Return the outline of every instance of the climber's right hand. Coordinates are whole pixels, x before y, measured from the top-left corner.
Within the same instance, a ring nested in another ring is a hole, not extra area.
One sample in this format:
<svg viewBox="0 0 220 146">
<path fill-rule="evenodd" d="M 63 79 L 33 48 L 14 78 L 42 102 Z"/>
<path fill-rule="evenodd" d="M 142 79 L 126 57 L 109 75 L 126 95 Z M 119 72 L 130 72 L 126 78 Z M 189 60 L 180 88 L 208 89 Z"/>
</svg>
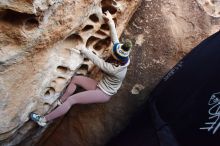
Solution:
<svg viewBox="0 0 220 146">
<path fill-rule="evenodd" d="M 103 18 L 106 23 L 112 20 L 113 20 L 112 16 L 109 11 L 106 11 L 105 13 L 104 11 Z"/>
</svg>

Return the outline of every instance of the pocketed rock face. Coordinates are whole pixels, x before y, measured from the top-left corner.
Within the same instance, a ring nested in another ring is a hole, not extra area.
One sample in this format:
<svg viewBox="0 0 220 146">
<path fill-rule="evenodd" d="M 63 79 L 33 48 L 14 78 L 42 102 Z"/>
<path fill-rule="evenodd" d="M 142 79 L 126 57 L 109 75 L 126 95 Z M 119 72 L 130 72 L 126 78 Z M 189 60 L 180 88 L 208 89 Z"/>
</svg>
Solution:
<svg viewBox="0 0 220 146">
<path fill-rule="evenodd" d="M 138 5 L 139 0 L 132 1 L 128 0 L 115 1 L 111 0 L 32 0 L 17 0 L 13 1 L 7 0 L 0 1 L 0 94 L 0 140 L 2 145 L 13 145 L 18 143 L 27 136 L 33 128 L 33 123 L 29 121 L 28 116 L 30 112 L 35 111 L 41 114 L 44 114 L 52 109 L 54 103 L 74 73 L 88 74 L 94 67 L 90 61 L 83 59 L 78 50 L 80 47 L 85 46 L 101 57 L 105 57 L 109 55 L 109 50 L 111 43 L 109 33 L 109 29 L 102 19 L 102 13 L 108 10 L 113 16 L 117 26 L 117 31 L 119 36 Z"/>
</svg>

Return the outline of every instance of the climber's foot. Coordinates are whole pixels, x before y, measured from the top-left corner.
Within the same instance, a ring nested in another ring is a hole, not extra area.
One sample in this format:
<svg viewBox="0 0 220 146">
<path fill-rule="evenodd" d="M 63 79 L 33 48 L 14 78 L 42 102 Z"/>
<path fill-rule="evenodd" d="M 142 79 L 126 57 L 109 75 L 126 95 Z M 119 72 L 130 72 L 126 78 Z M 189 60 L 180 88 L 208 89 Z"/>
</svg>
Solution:
<svg viewBox="0 0 220 146">
<path fill-rule="evenodd" d="M 44 117 L 37 114 L 33 112 L 31 113 L 30 114 L 30 118 L 39 125 L 43 127 L 44 125 L 45 127 L 47 123 L 46 122 L 46 121 Z"/>
</svg>

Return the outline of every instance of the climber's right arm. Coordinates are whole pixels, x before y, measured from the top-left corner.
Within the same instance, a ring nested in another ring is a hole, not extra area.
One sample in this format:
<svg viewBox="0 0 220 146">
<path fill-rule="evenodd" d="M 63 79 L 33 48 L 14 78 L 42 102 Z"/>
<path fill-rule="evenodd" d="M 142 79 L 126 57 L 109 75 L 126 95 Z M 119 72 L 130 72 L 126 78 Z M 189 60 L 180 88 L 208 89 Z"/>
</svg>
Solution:
<svg viewBox="0 0 220 146">
<path fill-rule="evenodd" d="M 114 19 L 113 21 L 112 16 L 109 11 L 108 12 L 107 10 L 103 16 L 104 20 L 108 23 L 110 30 L 111 39 L 113 43 L 113 44 L 118 43 L 119 43 L 119 41 L 115 26 Z"/>
<path fill-rule="evenodd" d="M 111 38 L 113 42 L 113 44 L 119 43 L 119 41 L 116 30 L 114 21 L 112 20 L 111 19 L 108 23 L 110 29 L 111 37 Z"/>
</svg>

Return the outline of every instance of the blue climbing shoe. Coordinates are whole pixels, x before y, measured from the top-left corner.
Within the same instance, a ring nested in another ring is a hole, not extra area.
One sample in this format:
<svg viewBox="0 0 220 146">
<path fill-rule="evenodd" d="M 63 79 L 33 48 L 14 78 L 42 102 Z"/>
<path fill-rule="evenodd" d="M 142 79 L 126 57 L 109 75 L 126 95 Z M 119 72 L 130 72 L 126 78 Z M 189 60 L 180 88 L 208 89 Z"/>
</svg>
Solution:
<svg viewBox="0 0 220 146">
<path fill-rule="evenodd" d="M 47 123 L 45 122 L 44 117 L 41 116 L 33 112 L 29 114 L 31 115 L 30 116 L 31 120 L 32 120 L 38 124 L 39 125 L 43 127 L 44 125 L 45 127 Z"/>
</svg>

